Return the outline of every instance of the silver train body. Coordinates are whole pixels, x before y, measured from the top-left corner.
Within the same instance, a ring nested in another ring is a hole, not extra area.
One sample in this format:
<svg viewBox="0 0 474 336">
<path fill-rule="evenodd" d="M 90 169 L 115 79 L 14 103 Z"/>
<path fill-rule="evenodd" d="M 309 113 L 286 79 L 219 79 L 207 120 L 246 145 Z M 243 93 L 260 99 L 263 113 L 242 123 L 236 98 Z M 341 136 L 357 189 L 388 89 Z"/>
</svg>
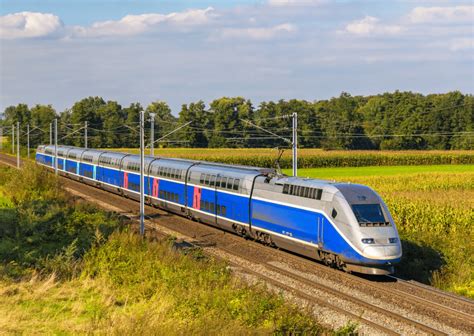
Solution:
<svg viewBox="0 0 474 336">
<path fill-rule="evenodd" d="M 395 264 L 399 262 L 402 254 L 400 239 L 394 222 L 386 205 L 376 192 L 364 185 L 283 176 L 270 169 L 159 157 L 145 157 L 145 191 L 147 203 L 210 225 L 275 246 L 322 261 L 327 264 L 347 271 L 370 274 L 393 274 Z M 57 157 L 59 172 L 63 175 L 138 200 L 139 182 L 139 156 L 122 153 L 73 147 L 58 146 Z M 50 168 L 54 167 L 54 146 L 38 146 L 36 161 Z"/>
</svg>

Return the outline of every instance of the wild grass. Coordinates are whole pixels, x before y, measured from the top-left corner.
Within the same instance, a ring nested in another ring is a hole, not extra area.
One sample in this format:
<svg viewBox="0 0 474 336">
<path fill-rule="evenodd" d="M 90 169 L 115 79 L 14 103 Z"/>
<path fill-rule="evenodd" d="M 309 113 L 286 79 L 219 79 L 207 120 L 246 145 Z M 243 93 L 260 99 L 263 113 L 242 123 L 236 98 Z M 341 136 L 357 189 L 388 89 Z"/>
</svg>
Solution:
<svg viewBox="0 0 474 336">
<path fill-rule="evenodd" d="M 130 334 L 164 334 L 175 335 L 190 334 L 205 335 L 286 334 L 330 334 L 327 330 L 320 327 L 309 315 L 286 303 L 281 296 L 269 293 L 263 285 L 245 285 L 232 276 L 226 264 L 210 259 L 194 259 L 192 255 L 177 254 L 167 242 L 151 243 L 129 233 L 114 233 L 105 244 L 94 246 L 84 257 L 82 275 L 65 282 L 58 282 L 53 275 L 45 279 L 33 278 L 29 281 L 4 284 L 0 287 L 0 329 L 13 333 L 37 332 L 44 333 L 86 333 L 119 335 Z"/>
<path fill-rule="evenodd" d="M 411 278 L 463 295 L 474 298 L 474 232 L 472 228 L 474 221 L 474 172 L 471 165 L 464 166 L 432 166 L 425 172 L 421 172 L 417 169 L 391 167 L 363 168 L 335 168 L 331 179 L 368 185 L 377 191 L 387 203 L 395 221 L 402 239 L 404 254 L 401 264 L 397 268 L 399 274 Z M 300 172 L 306 176 L 318 178 L 331 176 L 331 169 L 313 169 Z"/>
</svg>

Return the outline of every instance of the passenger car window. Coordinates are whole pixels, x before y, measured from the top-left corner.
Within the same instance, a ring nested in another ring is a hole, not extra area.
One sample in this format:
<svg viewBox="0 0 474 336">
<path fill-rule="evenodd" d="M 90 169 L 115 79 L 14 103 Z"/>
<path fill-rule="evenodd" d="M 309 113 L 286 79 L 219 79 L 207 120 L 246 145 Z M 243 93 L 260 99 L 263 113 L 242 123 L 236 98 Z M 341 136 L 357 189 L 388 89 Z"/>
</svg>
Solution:
<svg viewBox="0 0 474 336">
<path fill-rule="evenodd" d="M 221 187 L 224 188 L 228 187 L 227 186 L 227 177 L 222 177 L 221 183 Z"/>
<path fill-rule="evenodd" d="M 234 182 L 233 186 L 233 190 L 236 190 L 236 192 L 239 188 L 240 179 L 235 179 Z"/>
</svg>

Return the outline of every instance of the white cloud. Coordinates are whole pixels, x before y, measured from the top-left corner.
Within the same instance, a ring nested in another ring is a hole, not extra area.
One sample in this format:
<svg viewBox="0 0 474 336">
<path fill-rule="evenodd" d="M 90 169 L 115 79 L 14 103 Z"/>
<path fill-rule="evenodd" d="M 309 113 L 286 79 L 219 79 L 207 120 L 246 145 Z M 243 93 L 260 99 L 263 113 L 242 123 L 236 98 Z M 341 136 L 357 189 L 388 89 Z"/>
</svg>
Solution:
<svg viewBox="0 0 474 336">
<path fill-rule="evenodd" d="M 454 6 L 452 7 L 417 7 L 412 10 L 408 15 L 409 20 L 413 23 L 419 23 L 442 22 L 451 23 L 474 22 L 474 6 Z"/>
<path fill-rule="evenodd" d="M 472 38 L 457 38 L 452 40 L 451 42 L 450 49 L 453 51 L 459 51 L 463 50 L 474 49 L 474 38 L 470 37 Z"/>
<path fill-rule="evenodd" d="M 223 29 L 220 35 L 223 38 L 247 38 L 257 40 L 266 40 L 274 38 L 281 35 L 295 32 L 297 30 L 295 26 L 288 23 L 277 25 L 272 27 L 258 28 L 231 28 Z"/>
<path fill-rule="evenodd" d="M 10 14 L 0 17 L 0 37 L 5 39 L 28 38 L 45 37 L 58 32 L 64 27 L 58 16 L 51 14 L 32 12 L 21 12 L 19 13 Z"/>
<path fill-rule="evenodd" d="M 187 10 L 183 12 L 176 12 L 168 14 L 163 14 L 155 13 L 136 15 L 128 15 L 117 21 L 110 20 L 110 21 L 97 22 L 89 27 L 85 27 L 77 26 L 73 28 L 77 36 L 89 37 L 108 36 L 121 36 L 134 35 L 151 31 L 156 28 L 161 24 L 166 23 L 181 27 L 186 27 L 205 24 L 209 22 L 215 15 L 211 6 L 206 9 Z"/>
<path fill-rule="evenodd" d="M 268 4 L 272 6 L 300 6 L 319 5 L 327 2 L 327 0 L 268 0 Z"/>
<path fill-rule="evenodd" d="M 388 34 L 396 34 L 402 32 L 402 27 L 398 25 L 386 25 L 380 24 L 380 20 L 378 18 L 370 16 L 366 16 L 364 19 L 356 20 L 346 25 L 345 32 L 356 35 L 365 36 L 371 35 Z"/>
</svg>

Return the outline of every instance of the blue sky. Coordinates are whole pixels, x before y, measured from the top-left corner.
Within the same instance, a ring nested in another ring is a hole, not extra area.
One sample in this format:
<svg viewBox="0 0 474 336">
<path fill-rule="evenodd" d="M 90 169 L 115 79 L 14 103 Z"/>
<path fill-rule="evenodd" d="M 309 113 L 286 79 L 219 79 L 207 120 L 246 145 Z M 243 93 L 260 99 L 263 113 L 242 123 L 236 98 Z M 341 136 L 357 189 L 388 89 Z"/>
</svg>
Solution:
<svg viewBox="0 0 474 336">
<path fill-rule="evenodd" d="M 458 90 L 472 94 L 474 87 L 474 7 L 471 1 L 352 1 L 310 0 L 212 1 L 61 0 L 3 0 L 0 6 L 0 109 L 22 102 L 30 104 L 52 104 L 59 112 L 69 107 L 76 101 L 89 95 L 100 96 L 107 100 L 116 100 L 123 105 L 138 102 L 145 106 L 154 100 L 165 100 L 177 115 L 181 104 L 203 99 L 207 103 L 220 96 L 243 96 L 252 100 L 256 106 L 261 101 L 296 98 L 312 100 L 337 96 L 343 91 L 365 95 L 397 90 L 408 90 L 426 93 L 434 93 Z"/>
</svg>

